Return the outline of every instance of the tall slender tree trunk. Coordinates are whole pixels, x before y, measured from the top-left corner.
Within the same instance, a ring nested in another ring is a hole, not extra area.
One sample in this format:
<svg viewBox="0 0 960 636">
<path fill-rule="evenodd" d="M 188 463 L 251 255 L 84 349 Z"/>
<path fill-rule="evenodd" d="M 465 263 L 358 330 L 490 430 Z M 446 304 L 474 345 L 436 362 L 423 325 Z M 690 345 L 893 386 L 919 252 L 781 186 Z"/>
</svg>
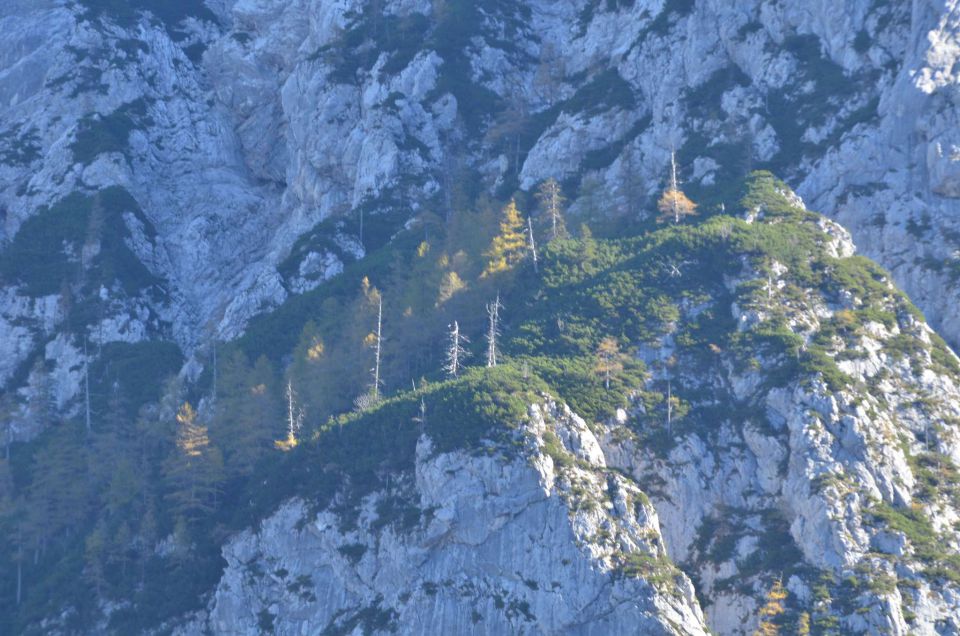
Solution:
<svg viewBox="0 0 960 636">
<path fill-rule="evenodd" d="M 382 335 L 382 296 L 378 295 L 378 312 L 375 351 L 375 363 L 374 372 L 373 393 L 374 401 L 379 400 L 380 374 L 381 351 Z"/>
<path fill-rule="evenodd" d="M 89 379 L 89 360 L 88 356 L 86 335 L 84 335 L 84 381 L 85 403 L 85 420 L 86 430 L 88 434 L 92 431 L 91 414 Z"/>
<path fill-rule="evenodd" d="M 22 597 L 22 577 L 23 555 L 23 534 L 22 521 L 18 519 L 17 530 L 17 572 L 16 595 L 16 604 L 18 607 L 21 603 Z"/>
<path fill-rule="evenodd" d="M 487 367 L 493 367 L 497 366 L 497 343 L 499 316 L 499 310 L 501 307 L 498 291 L 494 304 L 487 304 L 488 318 L 489 322 L 488 327 L 487 342 L 488 346 L 487 351 Z"/>
<path fill-rule="evenodd" d="M 532 256 L 533 263 L 535 272 L 539 273 L 538 272 L 538 261 L 535 242 L 532 225 L 532 219 L 528 216 L 527 220 L 528 222 L 528 229 L 529 245 Z"/>
<path fill-rule="evenodd" d="M 671 189 L 673 193 L 678 192 L 678 182 L 676 172 L 675 152 L 671 151 Z M 672 208 L 674 215 L 675 224 L 679 224 L 679 207 L 676 195 L 672 196 Z"/>
<path fill-rule="evenodd" d="M 672 435 L 672 392 L 671 383 L 668 379 L 667 409 L 667 421 L 668 433 Z"/>
<path fill-rule="evenodd" d="M 217 346 L 216 338 L 212 343 L 212 373 L 213 377 L 212 396 L 212 401 L 214 405 L 216 405 L 218 390 L 218 369 Z"/>
</svg>

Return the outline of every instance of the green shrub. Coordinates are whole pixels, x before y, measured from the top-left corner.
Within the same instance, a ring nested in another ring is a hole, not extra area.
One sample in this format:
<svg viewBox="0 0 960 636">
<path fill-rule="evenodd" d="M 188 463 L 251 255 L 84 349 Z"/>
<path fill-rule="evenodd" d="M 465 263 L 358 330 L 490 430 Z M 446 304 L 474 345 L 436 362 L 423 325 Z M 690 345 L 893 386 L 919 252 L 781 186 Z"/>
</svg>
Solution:
<svg viewBox="0 0 960 636">
<path fill-rule="evenodd" d="M 44 208 L 24 222 L 12 241 L 0 255 L 0 277 L 12 284 L 23 283 L 25 292 L 34 297 L 60 293 L 67 286 L 81 284 L 79 297 L 87 299 L 87 306 L 76 307 L 77 312 L 92 311 L 89 304 L 101 285 L 112 286 L 118 283 L 127 294 L 133 295 L 146 288 L 160 284 L 127 245 L 129 234 L 123 215 L 129 212 L 141 223 L 149 241 L 156 235 L 153 227 L 129 192 L 120 187 L 111 187 L 91 196 L 75 192 L 48 208 Z M 99 238 L 100 250 L 83 269 L 79 256 L 85 243 Z"/>
<path fill-rule="evenodd" d="M 132 26 L 142 12 L 147 11 L 159 19 L 171 30 L 175 29 L 183 19 L 190 17 L 216 22 L 216 15 L 200 0 L 80 0 L 80 5 L 86 8 L 88 16 L 96 18 L 108 18 L 115 21 L 122 26 Z"/>
<path fill-rule="evenodd" d="M 100 154 L 118 152 L 127 155 L 129 134 L 142 123 L 147 123 L 146 104 L 143 98 L 122 106 L 107 116 L 87 115 L 80 122 L 76 138 L 71 147 L 75 160 L 85 165 L 92 163 Z"/>
</svg>

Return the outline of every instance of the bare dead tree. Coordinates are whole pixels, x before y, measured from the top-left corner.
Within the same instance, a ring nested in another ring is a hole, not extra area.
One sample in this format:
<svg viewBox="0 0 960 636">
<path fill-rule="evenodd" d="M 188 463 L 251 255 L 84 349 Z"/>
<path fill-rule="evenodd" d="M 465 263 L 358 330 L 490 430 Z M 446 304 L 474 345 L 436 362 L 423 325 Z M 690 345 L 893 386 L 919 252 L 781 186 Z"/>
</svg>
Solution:
<svg viewBox="0 0 960 636">
<path fill-rule="evenodd" d="M 534 269 L 538 274 L 538 260 L 531 218 L 527 217 L 528 225 L 528 246 L 531 253 Z"/>
<path fill-rule="evenodd" d="M 375 402 L 379 400 L 379 391 L 381 383 L 380 376 L 380 371 L 382 347 L 382 297 L 378 292 L 377 297 L 378 303 L 377 324 L 373 346 L 375 353 L 375 364 L 373 370 L 373 383 L 371 391 L 372 397 Z"/>
<path fill-rule="evenodd" d="M 83 342 L 84 364 L 84 396 L 85 422 L 86 430 L 88 434 L 92 431 L 91 400 L 90 399 L 89 372 L 89 360 L 87 348 L 87 342 L 86 335 L 84 335 Z"/>
<path fill-rule="evenodd" d="M 503 307 L 500 302 L 499 291 L 494 302 L 487 304 L 486 308 L 488 316 L 487 347 L 487 367 L 493 367 L 497 366 L 497 339 L 500 334 L 499 329 L 500 311 Z"/>
<path fill-rule="evenodd" d="M 446 362 L 444 369 L 450 377 L 457 377 L 468 354 L 463 345 L 469 342 L 468 338 L 461 333 L 458 322 L 454 321 L 450 326 L 449 341 L 448 347 L 446 353 Z"/>
<path fill-rule="evenodd" d="M 563 205 L 565 201 L 560 184 L 552 177 L 542 183 L 538 191 L 537 196 L 543 209 L 549 220 L 551 228 L 550 235 L 550 241 L 562 236 L 565 234 L 565 230 L 562 213 L 563 213 Z"/>
</svg>

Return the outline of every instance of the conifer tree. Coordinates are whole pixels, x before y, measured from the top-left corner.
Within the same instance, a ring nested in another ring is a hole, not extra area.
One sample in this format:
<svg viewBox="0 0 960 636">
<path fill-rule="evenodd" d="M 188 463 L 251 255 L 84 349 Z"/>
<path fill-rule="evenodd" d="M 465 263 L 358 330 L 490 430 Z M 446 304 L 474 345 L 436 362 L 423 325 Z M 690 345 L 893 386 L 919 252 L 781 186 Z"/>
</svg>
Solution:
<svg viewBox="0 0 960 636">
<path fill-rule="evenodd" d="M 786 598 L 787 593 L 783 587 L 780 579 L 777 579 L 766 596 L 767 601 L 760 611 L 761 621 L 753 636 L 776 636 L 780 633 L 776 622 L 779 616 L 785 612 L 782 602 Z"/>
<path fill-rule="evenodd" d="M 28 410 L 32 422 L 38 431 L 44 431 L 53 421 L 53 413 L 57 410 L 50 384 L 50 378 L 42 357 L 37 359 L 32 368 L 29 378 L 29 387 Z"/>
<path fill-rule="evenodd" d="M 108 563 L 119 564 L 121 579 L 125 579 L 130 558 L 130 550 L 132 542 L 132 535 L 129 523 L 125 520 L 122 520 L 113 536 L 109 546 L 108 559 Z"/>
<path fill-rule="evenodd" d="M 3 459 L 10 460 L 10 448 L 14 438 L 14 414 L 16 407 L 12 392 L 5 392 L 0 397 L 0 441 L 3 445 Z"/>
<path fill-rule="evenodd" d="M 549 241 L 566 236 L 566 230 L 563 217 L 563 205 L 566 200 L 562 193 L 561 185 L 552 177 L 542 183 L 538 191 L 537 196 L 544 214 L 547 218 L 550 225 Z"/>
<path fill-rule="evenodd" d="M 35 540 L 35 548 L 42 552 L 50 539 L 65 537 L 78 526 L 87 512 L 91 494 L 91 480 L 87 478 L 87 455 L 84 448 L 85 436 L 80 425 L 65 423 L 51 429 L 49 441 L 44 453 L 37 455 L 33 469 L 33 479 L 29 491 L 29 515 L 28 524 L 30 533 Z"/>
<path fill-rule="evenodd" d="M 177 429 L 176 440 L 176 450 L 168 461 L 166 474 L 170 485 L 170 492 L 168 496 L 176 513 L 190 520 L 210 512 L 215 508 L 217 495 L 222 478 L 223 463 L 220 451 L 210 443 L 207 427 L 199 423 L 197 414 L 189 402 L 184 402 L 176 414 Z"/>
<path fill-rule="evenodd" d="M 191 538 L 187 520 L 182 516 L 178 516 L 175 522 L 172 537 L 173 550 L 172 555 L 176 561 L 183 563 L 188 559 L 193 550 L 193 542 Z"/>
<path fill-rule="evenodd" d="M 314 323 L 311 321 L 307 324 L 313 326 L 313 333 L 309 333 L 305 325 L 304 335 L 309 335 L 309 340 L 306 344 L 305 356 L 308 361 L 315 362 L 322 358 L 325 351 L 325 347 L 323 341 L 316 332 L 316 328 Z"/>
<path fill-rule="evenodd" d="M 86 433 L 91 451 L 88 458 L 89 474 L 97 491 L 101 505 L 112 515 L 132 502 L 142 490 L 145 476 L 137 468 L 139 442 L 134 427 L 128 420 L 126 409 L 127 405 L 119 388 L 115 387 L 110 393 L 105 413 L 92 430 Z"/>
<path fill-rule="evenodd" d="M 623 213 L 630 217 L 636 217 L 641 207 L 641 202 L 645 194 L 640 169 L 635 143 L 628 143 L 621 156 L 621 191 L 625 206 Z"/>
<path fill-rule="evenodd" d="M 118 460 L 114 467 L 106 492 L 102 496 L 103 503 L 107 512 L 112 515 L 120 514 L 122 510 L 127 509 L 136 502 L 138 497 L 144 490 L 144 475 L 136 469 L 133 456 L 124 456 Z"/>
<path fill-rule="evenodd" d="M 307 410 L 312 412 L 326 410 L 328 401 L 327 395 L 331 375 L 328 371 L 330 358 L 335 351 L 324 339 L 316 323 L 311 320 L 304 325 L 288 371 L 288 376 L 298 388 L 302 402 Z"/>
<path fill-rule="evenodd" d="M 675 157 L 675 153 L 671 152 L 671 178 L 669 187 L 664 192 L 658 202 L 658 208 L 661 214 L 658 218 L 659 222 L 671 221 L 676 224 L 680 223 L 682 219 L 696 214 L 696 206 L 679 188 Z"/>
<path fill-rule="evenodd" d="M 609 390 L 611 377 L 616 375 L 623 370 L 622 354 L 620 352 L 618 343 L 616 339 L 612 337 L 605 337 L 600 343 L 596 351 L 596 358 L 595 371 L 603 377 L 605 388 Z"/>
<path fill-rule="evenodd" d="M 135 541 L 135 545 L 140 569 L 140 577 L 141 585 L 146 575 L 146 567 L 148 560 L 154 555 L 156 544 L 159 538 L 159 530 L 155 510 L 155 505 L 152 500 L 148 500 L 145 504 L 145 511 L 139 523 L 139 527 Z"/>
<path fill-rule="evenodd" d="M 489 249 L 486 253 L 487 264 L 481 276 L 485 277 L 509 269 L 522 260 L 527 248 L 527 241 L 524 235 L 524 223 L 515 201 L 513 199 L 503 208 L 499 234 L 495 236 Z"/>
<path fill-rule="evenodd" d="M 16 605 L 20 606 L 23 594 L 23 567 L 27 557 L 27 551 L 28 537 L 30 533 L 27 508 L 29 504 L 23 497 L 17 497 L 9 508 L 10 520 L 10 542 L 14 550 L 12 557 L 16 565 L 16 590 L 15 597 Z"/>
<path fill-rule="evenodd" d="M 26 531 L 25 533 L 26 505 L 22 498 L 17 497 L 8 460 L 0 458 L 0 532 L 12 550 L 11 559 L 16 565 L 16 573 L 10 573 L 15 578 L 16 598 L 16 604 L 19 605 L 22 597 L 22 573 L 25 556 Z"/>
<path fill-rule="evenodd" d="M 252 369 L 242 351 L 236 348 L 225 355 L 221 364 L 220 399 L 211 424 L 210 434 L 216 446 L 222 450 L 225 470 L 229 477 L 246 475 L 252 472 L 255 463 L 268 448 L 277 428 L 270 426 L 280 416 L 272 386 L 274 379 L 273 368 L 264 356 L 259 359 Z"/>
<path fill-rule="evenodd" d="M 6 520 L 13 503 L 15 495 L 14 486 L 10 467 L 9 460 L 0 457 L 0 525 Z"/>
<path fill-rule="evenodd" d="M 106 567 L 107 539 L 105 525 L 102 518 L 91 533 L 86 537 L 84 555 L 84 574 L 87 580 L 95 589 L 97 596 L 101 596 L 106 582 Z"/>
</svg>

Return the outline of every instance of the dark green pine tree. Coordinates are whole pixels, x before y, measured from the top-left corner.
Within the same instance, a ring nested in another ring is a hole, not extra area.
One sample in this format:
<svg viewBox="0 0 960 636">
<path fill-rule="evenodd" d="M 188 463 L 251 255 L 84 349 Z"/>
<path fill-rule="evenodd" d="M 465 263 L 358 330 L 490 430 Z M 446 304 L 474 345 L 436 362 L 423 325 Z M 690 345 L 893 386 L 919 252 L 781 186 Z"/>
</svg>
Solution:
<svg viewBox="0 0 960 636">
<path fill-rule="evenodd" d="M 251 369 L 246 357 L 238 348 L 225 357 L 220 366 L 215 412 L 210 429 L 210 437 L 214 444 L 222 450 L 226 475 L 230 478 L 251 474 L 256 463 L 271 446 L 278 429 L 279 416 L 274 384 L 275 374 L 269 362 L 262 356 Z"/>
<path fill-rule="evenodd" d="M 32 471 L 32 481 L 29 488 L 29 531 L 35 540 L 35 548 L 42 553 L 50 542 L 69 538 L 91 512 L 93 500 L 92 482 L 87 469 L 86 435 L 82 424 L 70 422 L 53 425 L 47 432 L 46 445 L 42 453 L 37 453 Z"/>
</svg>

